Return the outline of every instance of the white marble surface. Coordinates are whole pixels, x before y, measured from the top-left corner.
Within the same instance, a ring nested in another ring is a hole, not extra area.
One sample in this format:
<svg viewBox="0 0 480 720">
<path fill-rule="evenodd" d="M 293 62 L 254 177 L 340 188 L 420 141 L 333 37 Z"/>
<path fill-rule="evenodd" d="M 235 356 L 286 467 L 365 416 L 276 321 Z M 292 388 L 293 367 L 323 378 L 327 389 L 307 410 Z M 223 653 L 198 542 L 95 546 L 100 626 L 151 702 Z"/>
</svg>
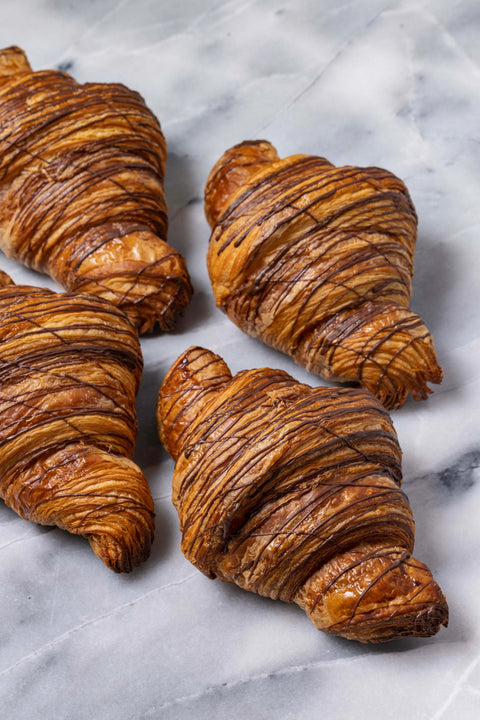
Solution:
<svg viewBox="0 0 480 720">
<path fill-rule="evenodd" d="M 166 190 L 170 208 L 170 240 L 186 257 L 197 294 L 176 334 L 144 338 L 145 371 L 138 400 L 140 427 L 136 458 L 150 481 L 157 511 L 157 532 L 151 559 L 129 576 L 116 576 L 103 566 L 83 540 L 25 522 L 0 505 L 0 709 L 1 718 L 116 719 L 208 720 L 349 718 L 429 720 L 471 720 L 480 717 L 480 521 L 480 300 L 480 133 L 480 8 L 478 0 L 294 0 L 174 0 L 2 0 L 0 7 L 0 46 L 22 45 L 35 68 L 65 67 L 79 80 L 121 81 L 140 91 L 161 121 L 169 147 Z M 188 346 L 197 342 L 222 354 L 234 370 L 263 365 L 282 367 L 304 381 L 321 384 L 286 358 L 242 334 L 215 308 L 206 274 L 205 255 L 209 233 L 202 206 L 203 186 L 210 167 L 228 145 L 254 137 L 267 137 L 284 154 L 307 152 L 324 155 L 337 164 L 381 165 L 397 173 L 408 184 L 420 217 L 412 308 L 422 315 L 433 334 L 446 380 L 426 403 L 409 402 L 392 415 L 404 453 L 405 488 L 413 506 L 417 528 L 416 556 L 428 563 L 449 598 L 451 626 L 430 640 L 408 640 L 370 648 L 317 632 L 298 608 L 261 598 L 203 577 L 180 555 L 177 517 L 170 500 L 171 463 L 157 441 L 154 415 L 157 390 L 170 363 Z M 17 280 L 52 286 L 52 282 L 0 257 L 0 265 Z"/>
</svg>

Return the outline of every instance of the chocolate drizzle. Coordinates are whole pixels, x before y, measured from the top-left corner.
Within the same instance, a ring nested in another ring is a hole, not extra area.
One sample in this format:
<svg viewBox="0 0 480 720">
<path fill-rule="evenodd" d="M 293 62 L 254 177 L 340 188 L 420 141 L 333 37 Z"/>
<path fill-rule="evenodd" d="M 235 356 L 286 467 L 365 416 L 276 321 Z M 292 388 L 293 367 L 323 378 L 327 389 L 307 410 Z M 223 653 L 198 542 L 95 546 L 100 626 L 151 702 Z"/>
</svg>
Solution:
<svg viewBox="0 0 480 720">
<path fill-rule="evenodd" d="M 414 543 L 414 524 L 407 498 L 401 489 L 401 453 L 391 420 L 379 401 L 368 391 L 343 388 L 314 388 L 299 383 L 282 371 L 267 369 L 243 371 L 233 377 L 222 359 L 204 348 L 191 347 L 174 363 L 160 389 L 157 414 L 160 436 L 176 462 L 173 483 L 173 500 L 180 516 L 183 554 L 202 572 L 260 594 L 299 604 L 321 630 L 366 642 L 377 642 L 407 635 L 432 635 L 448 620 L 446 600 L 426 567 L 411 556 Z"/>
<path fill-rule="evenodd" d="M 8 505 L 24 518 L 44 525 L 56 525 L 70 532 L 85 536 L 101 559 L 113 570 L 126 573 L 148 557 L 154 530 L 154 509 L 149 487 L 140 469 L 132 462 L 137 428 L 135 401 L 143 366 L 142 355 L 136 331 L 123 312 L 102 298 L 72 294 L 60 294 L 44 289 L 14 285 L 3 275 L 0 298 L 0 494 Z"/>
<path fill-rule="evenodd" d="M 0 246 L 7 255 L 51 276 L 67 289 L 98 294 L 122 308 L 141 332 L 149 332 L 157 322 L 163 330 L 171 330 L 191 298 L 192 288 L 183 258 L 167 244 L 167 207 L 163 189 L 166 154 L 166 143 L 159 124 L 139 94 L 120 84 L 77 83 L 68 74 L 53 70 L 32 72 L 22 51 L 17 48 L 9 48 L 0 52 Z"/>
<path fill-rule="evenodd" d="M 380 168 L 336 167 L 324 158 L 302 155 L 279 159 L 274 148 L 265 141 L 244 142 L 226 151 L 211 171 L 205 190 L 205 212 L 212 226 L 207 264 L 217 304 L 241 329 L 292 356 L 298 363 L 329 379 L 356 383 L 374 392 L 388 409 L 401 406 L 410 391 L 415 399 L 425 399 L 430 391 L 427 382 L 440 383 L 443 372 L 437 363 L 432 338 L 418 315 L 409 310 L 417 221 L 416 212 L 404 183 L 392 174 Z"/>
</svg>

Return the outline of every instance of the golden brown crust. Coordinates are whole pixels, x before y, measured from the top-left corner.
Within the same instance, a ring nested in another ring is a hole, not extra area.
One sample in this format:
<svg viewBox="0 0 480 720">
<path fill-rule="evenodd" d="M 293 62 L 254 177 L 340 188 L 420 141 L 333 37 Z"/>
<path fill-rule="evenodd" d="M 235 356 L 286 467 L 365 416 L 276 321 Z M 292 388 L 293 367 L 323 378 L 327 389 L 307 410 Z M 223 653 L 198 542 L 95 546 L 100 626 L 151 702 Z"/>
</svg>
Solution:
<svg viewBox="0 0 480 720">
<path fill-rule="evenodd" d="M 205 190 L 205 209 L 208 221 L 211 227 L 216 223 L 225 206 L 229 204 L 231 196 L 235 193 L 237 189 L 246 185 L 252 176 L 269 165 L 279 160 L 276 150 L 268 142 L 260 140 L 259 141 L 242 143 L 232 148 L 224 154 L 210 171 Z"/>
<path fill-rule="evenodd" d="M 14 284 L 13 281 L 9 275 L 2 270 L 0 270 L 0 287 L 2 287 Z"/>
<path fill-rule="evenodd" d="M 0 494 L 8 505 L 24 518 L 40 524 L 54 525 L 87 538 L 96 554 L 114 571 L 126 573 L 148 557 L 154 530 L 154 507 L 148 484 L 140 469 L 132 462 L 137 428 L 135 398 L 142 370 L 142 355 L 136 331 L 123 313 L 106 300 L 92 296 L 54 293 L 50 290 L 5 284 L 0 290 Z"/>
<path fill-rule="evenodd" d="M 266 596 L 300 604 L 319 629 L 365 642 L 378 642 L 406 635 L 433 635 L 449 618 L 444 596 L 427 568 L 411 556 L 414 540 L 414 524 L 408 500 L 400 488 L 401 453 L 391 420 L 377 399 L 367 391 L 342 388 L 313 388 L 297 382 L 286 373 L 268 368 L 243 371 L 233 377 L 220 357 L 205 349 L 192 346 L 173 364 L 160 390 L 158 402 L 159 435 L 176 461 L 173 482 L 173 501 L 179 513 L 183 553 L 201 572 Z"/>
<path fill-rule="evenodd" d="M 51 276 L 60 284 L 70 290 L 97 294 L 120 306 L 130 317 L 140 332 L 150 331 L 157 322 L 162 330 L 171 330 L 190 300 L 192 288 L 184 259 L 166 243 L 167 225 L 167 207 L 163 187 L 166 158 L 166 143 L 159 124 L 139 94 L 120 84 L 78 83 L 68 74 L 53 70 L 32 72 L 20 48 L 8 48 L 0 53 L 0 247 L 10 257 Z"/>
<path fill-rule="evenodd" d="M 4 82 L 6 82 L 10 76 L 31 72 L 32 69 L 23 50 L 16 46 L 11 46 L 0 50 L 0 85 Z"/>
<path fill-rule="evenodd" d="M 279 160 L 274 148 L 265 141 L 250 141 L 227 150 L 210 173 L 206 186 L 205 209 L 212 228 L 208 254 L 208 268 L 217 305 L 243 330 L 293 357 L 298 363 L 331 380 L 355 382 L 375 393 L 388 408 L 400 407 L 410 391 L 416 400 L 426 398 L 430 391 L 427 382 L 441 383 L 442 371 L 437 362 L 432 338 L 419 316 L 409 310 L 417 220 L 413 205 L 403 181 L 381 168 L 336 167 L 323 158 L 298 154 Z"/>
</svg>

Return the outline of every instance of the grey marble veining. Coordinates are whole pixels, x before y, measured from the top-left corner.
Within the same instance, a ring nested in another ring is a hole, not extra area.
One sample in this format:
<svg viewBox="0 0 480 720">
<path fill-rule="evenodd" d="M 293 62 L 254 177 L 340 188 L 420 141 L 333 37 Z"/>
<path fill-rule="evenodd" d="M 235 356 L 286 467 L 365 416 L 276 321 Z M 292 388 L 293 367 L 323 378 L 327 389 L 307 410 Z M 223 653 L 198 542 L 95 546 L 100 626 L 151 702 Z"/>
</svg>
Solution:
<svg viewBox="0 0 480 720">
<path fill-rule="evenodd" d="M 479 608 L 480 502 L 480 244 L 480 131 L 480 7 L 477 0 L 369 0 L 362 2 L 251 0 L 177 0 L 173 3 L 156 0 L 4 0 L 0 5 L 0 46 L 22 45 L 35 68 L 57 67 L 73 74 L 80 81 L 117 81 L 140 91 L 161 122 L 169 148 L 166 185 L 170 219 L 169 240 L 186 258 L 197 294 L 176 332 L 167 336 L 154 335 L 141 340 L 146 366 L 138 398 L 140 432 L 135 456 L 151 484 L 157 515 L 156 539 L 150 559 L 129 576 L 117 576 L 104 568 L 83 539 L 25 522 L 0 503 L 0 713 L 6 720 L 39 718 L 121 720 L 143 719 L 182 720 L 358 718 L 428 720 L 475 720 L 480 714 L 480 612 Z M 337 164 L 382 165 L 406 181 L 420 217 L 412 308 L 423 316 L 433 335 L 446 378 L 425 403 L 410 402 L 392 415 L 403 451 L 404 485 L 416 519 L 416 555 L 430 566 L 450 602 L 451 622 L 435 638 L 368 647 L 318 633 L 298 608 L 249 594 L 204 577 L 181 556 L 177 515 L 169 499 L 173 465 L 156 438 L 155 395 L 170 364 L 188 345 L 201 344 L 223 355 L 233 370 L 266 365 L 283 368 L 304 382 L 322 384 L 283 355 L 242 334 L 215 307 L 204 262 L 209 232 L 203 213 L 203 187 L 210 168 L 222 152 L 234 142 L 262 136 L 274 143 L 282 156 L 300 151 L 324 155 Z M 52 281 L 1 257 L 0 266 L 17 281 L 56 287 Z"/>
</svg>

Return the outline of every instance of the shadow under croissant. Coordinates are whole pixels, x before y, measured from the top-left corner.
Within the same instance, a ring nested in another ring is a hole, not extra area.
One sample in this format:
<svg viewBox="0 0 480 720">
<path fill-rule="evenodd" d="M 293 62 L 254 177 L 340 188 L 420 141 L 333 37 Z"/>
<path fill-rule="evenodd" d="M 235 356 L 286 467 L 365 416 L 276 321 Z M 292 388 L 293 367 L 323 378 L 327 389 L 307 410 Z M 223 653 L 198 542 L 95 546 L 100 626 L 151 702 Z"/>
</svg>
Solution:
<svg viewBox="0 0 480 720">
<path fill-rule="evenodd" d="M 157 416 L 160 439 L 176 462 L 173 479 L 173 500 L 179 514 L 184 556 L 207 576 L 220 579 L 265 596 L 299 604 L 319 630 L 364 642 L 382 642 L 407 636 L 430 637 L 448 622 L 448 608 L 443 594 L 426 566 L 413 557 L 414 522 L 407 498 L 401 489 L 401 453 L 390 417 L 377 399 L 369 391 L 307 386 L 296 381 L 285 372 L 267 368 L 239 372 L 233 377 L 221 358 L 205 348 L 191 347 L 174 362 L 159 391 Z"/>
</svg>

